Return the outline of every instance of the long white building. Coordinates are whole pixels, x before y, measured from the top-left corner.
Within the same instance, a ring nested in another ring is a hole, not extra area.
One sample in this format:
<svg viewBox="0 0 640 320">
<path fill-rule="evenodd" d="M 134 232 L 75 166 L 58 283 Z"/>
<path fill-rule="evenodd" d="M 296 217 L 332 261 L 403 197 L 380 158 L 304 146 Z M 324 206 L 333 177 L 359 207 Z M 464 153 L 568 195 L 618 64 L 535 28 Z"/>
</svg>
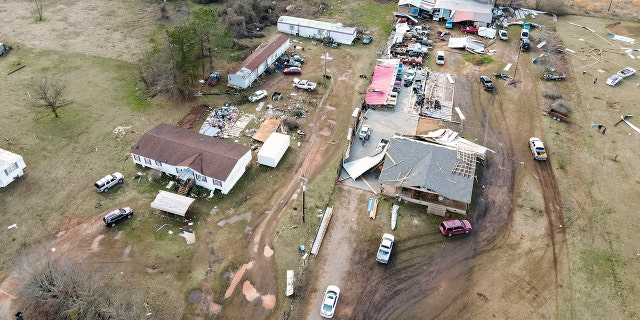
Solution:
<svg viewBox="0 0 640 320">
<path fill-rule="evenodd" d="M 289 34 L 314 39 L 321 39 L 329 37 L 335 42 L 343 44 L 353 44 L 357 35 L 357 27 L 346 27 L 339 23 L 332 23 L 287 16 L 281 16 L 278 20 L 277 27 L 278 31 Z"/>
</svg>

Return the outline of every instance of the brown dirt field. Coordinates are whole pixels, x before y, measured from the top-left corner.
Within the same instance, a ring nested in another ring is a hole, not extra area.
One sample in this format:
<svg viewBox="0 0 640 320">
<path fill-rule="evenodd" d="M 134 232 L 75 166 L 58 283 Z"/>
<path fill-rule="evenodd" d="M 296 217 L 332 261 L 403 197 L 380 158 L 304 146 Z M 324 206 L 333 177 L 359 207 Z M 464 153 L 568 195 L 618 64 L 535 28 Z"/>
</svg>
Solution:
<svg viewBox="0 0 640 320">
<path fill-rule="evenodd" d="M 392 261 L 387 267 L 376 264 L 373 258 L 382 231 L 388 228 L 390 200 L 382 200 L 378 218 L 373 221 L 361 214 L 370 193 L 333 185 L 335 166 L 345 147 L 344 137 L 353 108 L 359 105 L 366 82 L 356 75 L 371 72 L 377 48 L 359 45 L 329 51 L 328 72 L 334 78 L 318 95 L 294 95 L 287 76 L 275 75 L 260 83 L 259 89 L 280 90 L 289 98 L 278 107 L 307 106 L 310 111 L 302 127 L 308 134 L 291 152 L 277 172 L 251 167 L 236 190 L 226 197 L 199 200 L 193 207 L 197 243 L 190 245 L 166 232 L 188 225 L 156 214 L 147 206 L 158 185 L 129 179 L 116 193 L 98 196 L 88 185 L 107 171 L 122 169 L 128 178 L 141 170 L 127 162 L 128 150 L 141 134 L 159 122 L 176 123 L 194 104 L 171 104 L 156 98 L 144 111 L 133 110 L 125 97 L 131 64 L 146 47 L 146 38 L 154 32 L 155 6 L 123 2 L 106 5 L 101 2 L 64 2 L 45 9 L 45 22 L 36 24 L 29 3 L 1 3 L 0 12 L 13 12 L 5 36 L 21 46 L 0 61 L 0 70 L 9 71 L 21 62 L 29 67 L 9 77 L 2 71 L 0 78 L 7 86 L 0 93 L 0 102 L 7 116 L 0 119 L 1 134 L 13 138 L 10 147 L 28 158 L 28 175 L 0 192 L 1 215 L 9 225 L 17 221 L 19 227 L 3 233 L 1 314 L 13 315 L 21 268 L 11 260 L 63 253 L 103 273 L 117 273 L 127 278 L 134 293 L 146 294 L 157 319 L 220 319 L 315 318 L 319 307 L 317 301 L 328 283 L 339 284 L 343 291 L 335 319 L 490 319 L 554 318 L 559 319 L 628 319 L 637 317 L 640 304 L 637 249 L 640 202 L 637 198 L 640 164 L 635 161 L 640 135 L 624 124 L 613 126 L 621 114 L 638 114 L 636 75 L 614 88 L 604 85 L 604 79 L 624 65 L 638 66 L 607 39 L 597 36 L 612 32 L 640 38 L 638 23 L 573 16 L 563 17 L 556 24 L 543 15 L 535 20 L 546 27 L 531 34 L 535 41 L 546 37 L 550 29 L 558 32 L 565 46 L 577 54 L 552 55 L 549 60 L 567 68 L 569 81 L 548 84 L 539 80 L 542 69 L 530 61 L 542 52 L 518 53 L 515 28 L 509 42 L 496 42 L 495 62 L 485 66 L 472 66 L 450 51 L 444 70 L 457 74 L 456 99 L 468 120 L 463 124 L 420 123 L 420 132 L 447 126 L 494 150 L 479 174 L 470 216 L 475 231 L 467 237 L 442 238 L 436 227 L 442 218 L 425 215 L 424 208 L 406 205 L 402 208 Z M 26 92 L 34 74 L 59 76 L 70 84 L 72 105 L 65 108 L 60 121 L 53 122 L 47 111 L 33 112 Z M 320 255 L 301 267 L 296 245 L 310 243 L 318 223 L 311 213 L 306 224 L 299 223 L 300 175 L 309 179 L 308 206 L 310 212 L 332 205 L 340 214 L 334 218 Z M 553 86 L 561 92 L 571 107 L 571 123 L 559 123 L 544 115 L 549 103 L 541 94 Z M 137 209 L 133 222 L 117 229 L 102 229 L 99 218 L 110 208 L 129 204 Z M 502 70 L 505 63 L 515 63 L 510 72 L 521 81 L 516 88 L 496 79 L 496 93 L 483 92 L 477 76 Z M 325 48 L 305 42 L 305 76 L 320 83 Z M 546 164 L 532 161 L 526 142 L 532 135 L 544 139 L 551 158 Z M 283 298 L 283 269 L 297 270 L 296 297 Z M 599 35 L 568 25 L 570 21 L 595 28 Z M 608 125 L 604 136 L 589 125 L 595 121 Z M 221 105 L 220 98 L 202 98 L 198 103 Z M 216 223 L 235 216 L 249 217 L 221 226 Z M 112 132 L 115 127 L 130 127 L 121 135 Z M 173 225 L 156 233 L 163 222 Z M 240 277 L 240 268 L 251 265 Z M 53 188 L 50 181 L 62 181 Z"/>
</svg>

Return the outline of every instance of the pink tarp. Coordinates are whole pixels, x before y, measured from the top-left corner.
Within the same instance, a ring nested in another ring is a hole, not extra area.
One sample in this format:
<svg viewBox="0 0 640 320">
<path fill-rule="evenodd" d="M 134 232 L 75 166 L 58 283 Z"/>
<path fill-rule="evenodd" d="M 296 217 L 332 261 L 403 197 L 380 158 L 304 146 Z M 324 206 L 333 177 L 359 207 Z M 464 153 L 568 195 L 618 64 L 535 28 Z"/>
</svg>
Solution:
<svg viewBox="0 0 640 320">
<path fill-rule="evenodd" d="M 397 64 L 390 64 L 388 65 L 379 65 L 374 67 L 374 71 L 371 84 L 369 86 L 365 95 L 365 103 L 368 105 L 381 105 L 386 103 L 388 92 L 392 90 L 397 70 Z"/>
</svg>

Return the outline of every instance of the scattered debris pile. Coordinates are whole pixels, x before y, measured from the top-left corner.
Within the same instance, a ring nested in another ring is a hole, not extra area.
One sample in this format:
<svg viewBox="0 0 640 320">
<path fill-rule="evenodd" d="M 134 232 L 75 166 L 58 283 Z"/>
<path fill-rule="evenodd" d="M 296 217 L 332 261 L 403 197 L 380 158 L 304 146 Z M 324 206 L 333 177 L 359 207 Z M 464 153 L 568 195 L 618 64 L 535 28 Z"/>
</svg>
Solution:
<svg viewBox="0 0 640 320">
<path fill-rule="evenodd" d="M 199 133 L 210 136 L 218 136 L 221 130 L 230 125 L 236 122 L 238 118 L 241 111 L 236 107 L 233 106 L 229 103 L 225 103 L 223 106 L 217 109 L 213 110 L 205 120 L 199 132 Z"/>
</svg>

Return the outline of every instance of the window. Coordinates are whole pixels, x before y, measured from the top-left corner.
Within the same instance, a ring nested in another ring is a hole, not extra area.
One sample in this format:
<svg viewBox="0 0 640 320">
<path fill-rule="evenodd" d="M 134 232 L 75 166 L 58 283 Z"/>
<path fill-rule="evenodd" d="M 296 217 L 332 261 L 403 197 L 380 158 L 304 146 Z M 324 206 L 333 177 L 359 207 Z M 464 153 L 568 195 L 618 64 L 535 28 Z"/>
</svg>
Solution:
<svg viewBox="0 0 640 320">
<path fill-rule="evenodd" d="M 139 161 L 140 161 L 140 156 L 136 155 L 133 156 L 134 160 Z"/>
<path fill-rule="evenodd" d="M 5 175 L 9 176 L 12 172 L 18 169 L 18 165 L 17 162 L 14 162 L 8 167 L 4 170 Z"/>
<path fill-rule="evenodd" d="M 159 161 L 155 160 L 155 164 L 158 166 L 162 166 L 162 163 Z"/>
<path fill-rule="evenodd" d="M 220 186 L 220 187 L 222 186 L 222 182 L 220 180 L 214 179 L 213 180 L 213 184 L 216 186 Z"/>
<path fill-rule="evenodd" d="M 147 158 L 144 158 L 144 163 L 147 164 L 151 164 L 151 159 Z"/>
<path fill-rule="evenodd" d="M 207 182 L 207 177 L 203 175 L 202 177 L 201 175 L 201 181 L 206 182 Z"/>
</svg>

